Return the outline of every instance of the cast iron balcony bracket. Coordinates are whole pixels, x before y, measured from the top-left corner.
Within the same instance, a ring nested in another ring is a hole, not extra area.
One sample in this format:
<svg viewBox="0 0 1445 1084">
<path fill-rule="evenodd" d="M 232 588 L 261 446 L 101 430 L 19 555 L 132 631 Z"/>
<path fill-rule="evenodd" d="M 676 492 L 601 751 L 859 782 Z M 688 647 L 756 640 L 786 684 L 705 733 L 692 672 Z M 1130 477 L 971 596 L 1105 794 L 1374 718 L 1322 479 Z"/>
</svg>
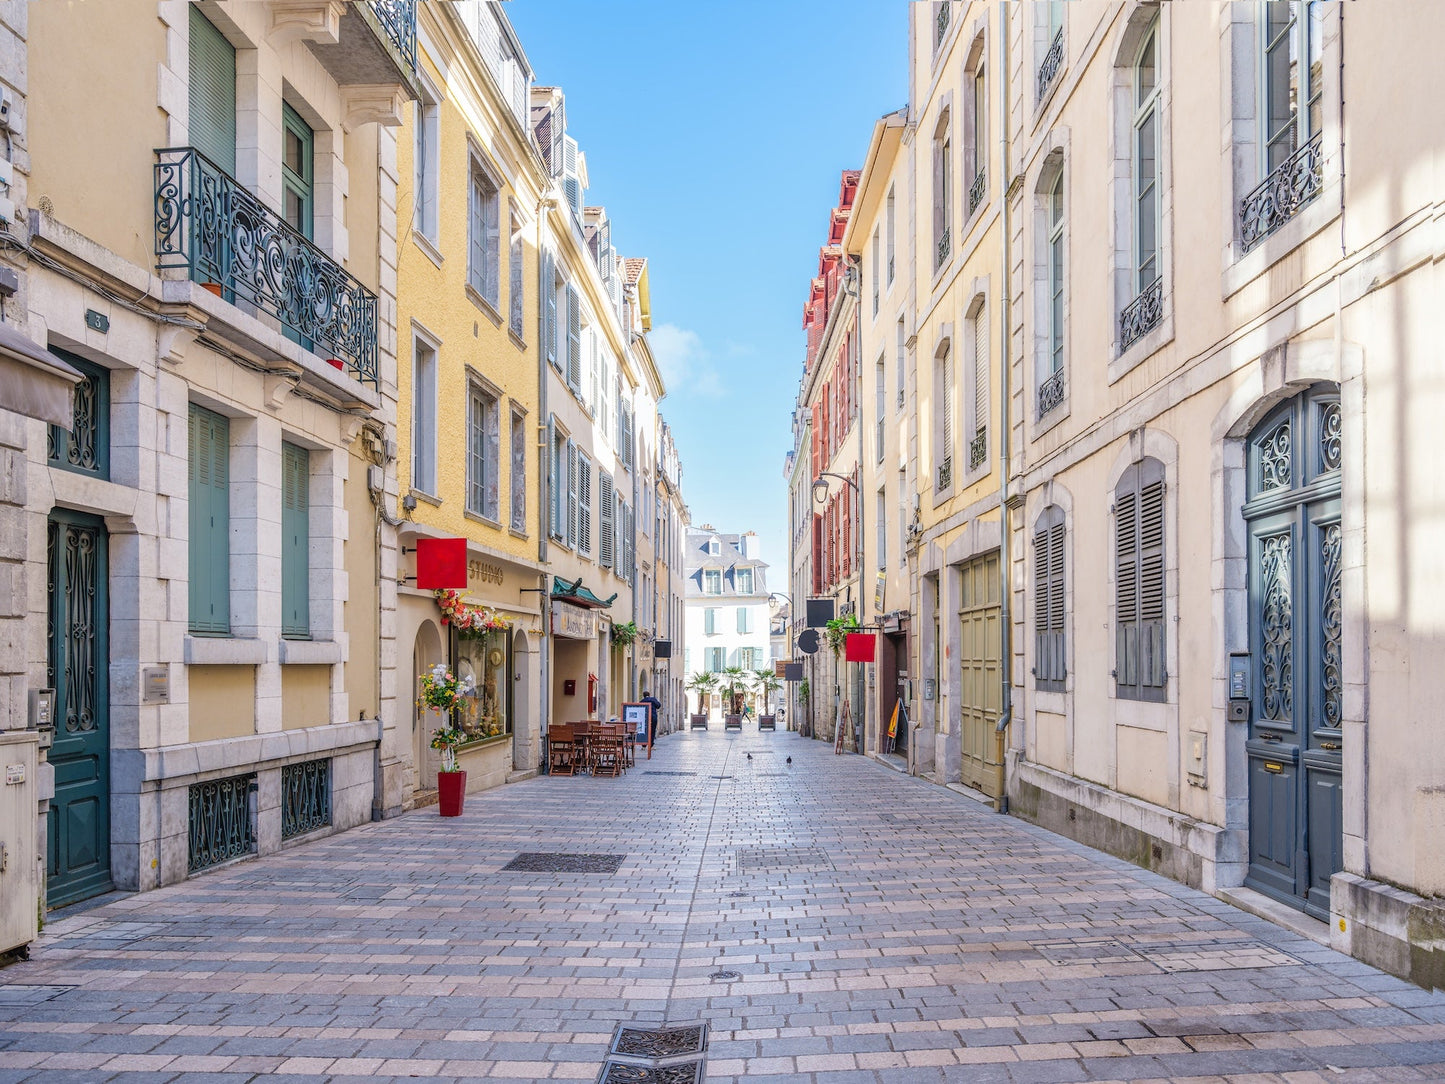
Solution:
<svg viewBox="0 0 1445 1084">
<path fill-rule="evenodd" d="M 968 197 L 968 215 L 972 215 L 983 200 L 986 186 L 986 176 L 984 170 L 980 168 L 969 190 Z"/>
<path fill-rule="evenodd" d="M 980 429 L 971 440 L 969 448 L 969 458 L 968 462 L 970 472 L 977 469 L 985 462 L 987 455 L 987 429 Z"/>
<path fill-rule="evenodd" d="M 1321 133 L 1317 133 L 1240 201 L 1241 248 L 1245 253 L 1279 228 L 1314 198 L 1321 191 L 1323 162 Z"/>
<path fill-rule="evenodd" d="M 370 6 L 378 21 L 413 73 L 417 70 L 416 0 L 370 0 Z"/>
<path fill-rule="evenodd" d="M 1128 305 L 1121 312 L 1119 318 L 1119 351 L 1121 355 L 1160 323 L 1162 316 L 1162 276 L 1151 283 Z"/>
<path fill-rule="evenodd" d="M 1040 385 L 1038 391 L 1038 418 L 1042 418 L 1062 403 L 1065 395 L 1064 375 L 1061 369 L 1047 377 Z"/>
<path fill-rule="evenodd" d="M 377 297 L 337 263 L 194 147 L 158 149 L 155 171 L 155 249 L 158 270 L 181 269 L 228 301 L 244 301 L 277 320 L 315 354 L 345 362 L 358 381 L 377 386 Z"/>
<path fill-rule="evenodd" d="M 1053 40 L 1039 67 L 1037 75 L 1037 98 L 1040 103 L 1044 100 L 1061 67 L 1064 55 L 1063 31 L 1060 27 Z"/>
</svg>

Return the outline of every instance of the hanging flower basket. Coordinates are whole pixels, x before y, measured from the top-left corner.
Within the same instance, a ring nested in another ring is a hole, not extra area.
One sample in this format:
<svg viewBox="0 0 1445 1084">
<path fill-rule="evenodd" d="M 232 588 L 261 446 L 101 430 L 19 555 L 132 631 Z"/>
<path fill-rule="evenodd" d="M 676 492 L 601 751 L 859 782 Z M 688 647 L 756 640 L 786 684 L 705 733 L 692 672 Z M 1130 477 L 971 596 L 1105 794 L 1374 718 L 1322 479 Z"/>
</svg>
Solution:
<svg viewBox="0 0 1445 1084">
<path fill-rule="evenodd" d="M 610 634 L 611 643 L 620 646 L 624 646 L 632 644 L 639 638 L 640 632 L 636 624 L 631 622 L 613 624 Z"/>
<path fill-rule="evenodd" d="M 441 624 L 455 626 L 462 638 L 479 635 L 494 630 L 510 630 L 514 623 L 498 610 L 483 606 L 471 606 L 463 601 L 460 592 L 448 588 L 435 591 L 435 596 L 442 613 Z"/>
</svg>

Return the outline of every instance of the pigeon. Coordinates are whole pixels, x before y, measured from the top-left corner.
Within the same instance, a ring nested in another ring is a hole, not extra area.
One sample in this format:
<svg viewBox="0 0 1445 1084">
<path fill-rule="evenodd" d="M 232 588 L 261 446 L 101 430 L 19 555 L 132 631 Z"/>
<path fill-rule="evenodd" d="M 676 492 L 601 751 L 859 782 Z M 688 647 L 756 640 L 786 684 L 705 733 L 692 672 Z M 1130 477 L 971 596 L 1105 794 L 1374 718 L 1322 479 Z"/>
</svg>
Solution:
<svg viewBox="0 0 1445 1084">
<path fill-rule="evenodd" d="M 791 766 L 792 760 L 791 755 L 786 758 L 786 763 Z"/>
<path fill-rule="evenodd" d="M 752 755 L 750 752 L 746 754 L 746 759 L 750 761 L 753 759 Z"/>
</svg>

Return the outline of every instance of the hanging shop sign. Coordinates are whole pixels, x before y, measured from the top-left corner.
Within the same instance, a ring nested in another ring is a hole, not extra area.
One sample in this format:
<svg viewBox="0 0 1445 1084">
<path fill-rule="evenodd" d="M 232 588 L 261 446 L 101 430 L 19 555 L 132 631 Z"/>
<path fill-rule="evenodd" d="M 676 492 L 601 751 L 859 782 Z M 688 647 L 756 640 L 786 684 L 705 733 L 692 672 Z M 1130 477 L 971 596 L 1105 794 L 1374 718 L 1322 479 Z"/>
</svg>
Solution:
<svg viewBox="0 0 1445 1084">
<path fill-rule="evenodd" d="M 871 633 L 847 633 L 845 643 L 845 662 L 871 663 L 875 661 L 876 636 Z"/>
<path fill-rule="evenodd" d="M 416 587 L 421 590 L 462 589 L 467 588 L 467 542 L 465 538 L 417 538 L 416 543 Z"/>
<path fill-rule="evenodd" d="M 596 637 L 598 633 L 597 617 L 595 613 L 574 605 L 558 600 L 553 600 L 551 614 L 552 635 L 576 639 L 591 639 Z"/>
</svg>

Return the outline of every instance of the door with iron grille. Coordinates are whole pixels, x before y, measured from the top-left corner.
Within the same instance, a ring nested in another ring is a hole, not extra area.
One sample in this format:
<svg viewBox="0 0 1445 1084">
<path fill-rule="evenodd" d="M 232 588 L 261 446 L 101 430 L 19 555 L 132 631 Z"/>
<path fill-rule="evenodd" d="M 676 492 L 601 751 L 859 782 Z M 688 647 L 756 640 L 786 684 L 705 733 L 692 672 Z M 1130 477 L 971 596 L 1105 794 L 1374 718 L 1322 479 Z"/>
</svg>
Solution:
<svg viewBox="0 0 1445 1084">
<path fill-rule="evenodd" d="M 56 509 L 48 522 L 48 676 L 56 694 L 55 733 L 49 759 L 53 767 L 55 786 L 48 819 L 47 899 L 51 908 L 102 893 L 111 888 L 109 836 L 108 637 L 107 534 L 100 518 Z"/>
<path fill-rule="evenodd" d="M 994 553 L 970 561 L 961 567 L 961 591 L 959 652 L 960 666 L 961 782 L 998 797 L 998 746 L 995 730 L 1001 707 L 1001 613 L 999 557 Z"/>
<path fill-rule="evenodd" d="M 1249 793 L 1249 886 L 1320 917 L 1329 917 L 1331 876 L 1342 868 L 1341 449 L 1341 418 L 1338 388 L 1323 384 L 1274 409 L 1252 432 L 1248 446 L 1249 496 L 1244 509 L 1249 541 L 1249 618 L 1254 690 L 1247 750 Z"/>
</svg>

